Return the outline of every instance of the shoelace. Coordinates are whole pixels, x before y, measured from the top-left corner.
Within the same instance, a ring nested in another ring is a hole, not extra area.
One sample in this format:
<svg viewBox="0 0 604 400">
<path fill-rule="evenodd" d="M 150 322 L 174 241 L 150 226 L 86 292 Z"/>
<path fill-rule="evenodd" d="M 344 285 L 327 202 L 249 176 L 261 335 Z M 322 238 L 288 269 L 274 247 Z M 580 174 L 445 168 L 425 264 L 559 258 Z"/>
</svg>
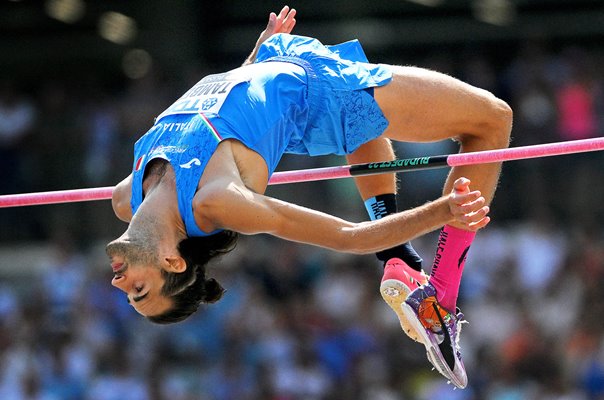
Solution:
<svg viewBox="0 0 604 400">
<path fill-rule="evenodd" d="M 461 352 L 460 342 L 461 332 L 463 325 L 470 323 L 464 319 L 464 314 L 458 311 L 457 315 L 449 312 L 450 318 L 457 322 L 457 328 L 454 340 L 456 353 L 460 354 Z M 443 330 L 448 328 L 441 326 L 441 332 L 434 332 L 438 337 L 440 343 L 444 339 L 444 335 Z M 442 308 L 439 304 L 437 307 Z"/>
<path fill-rule="evenodd" d="M 463 324 L 469 324 L 469 322 L 468 321 L 464 319 L 464 314 L 460 312 L 458 312 L 456 316 L 458 325 L 457 330 L 454 341 L 455 341 L 455 351 L 460 354 L 460 343 L 459 345 L 460 340 L 461 332 Z"/>
</svg>

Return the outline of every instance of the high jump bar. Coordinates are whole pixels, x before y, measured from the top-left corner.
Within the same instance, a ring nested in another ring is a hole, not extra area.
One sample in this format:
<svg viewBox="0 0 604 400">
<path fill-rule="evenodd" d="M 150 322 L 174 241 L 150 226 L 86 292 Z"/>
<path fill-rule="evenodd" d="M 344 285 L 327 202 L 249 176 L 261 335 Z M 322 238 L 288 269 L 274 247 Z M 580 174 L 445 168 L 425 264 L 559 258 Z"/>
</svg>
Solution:
<svg viewBox="0 0 604 400">
<path fill-rule="evenodd" d="M 317 181 L 387 173 L 392 173 L 481 164 L 554 156 L 604 150 L 604 137 L 595 138 L 501 149 L 445 155 L 429 156 L 370 163 L 277 172 L 269 180 L 270 185 Z M 91 188 L 16 194 L 0 195 L 0 208 L 104 200 L 111 199 L 114 187 Z"/>
</svg>

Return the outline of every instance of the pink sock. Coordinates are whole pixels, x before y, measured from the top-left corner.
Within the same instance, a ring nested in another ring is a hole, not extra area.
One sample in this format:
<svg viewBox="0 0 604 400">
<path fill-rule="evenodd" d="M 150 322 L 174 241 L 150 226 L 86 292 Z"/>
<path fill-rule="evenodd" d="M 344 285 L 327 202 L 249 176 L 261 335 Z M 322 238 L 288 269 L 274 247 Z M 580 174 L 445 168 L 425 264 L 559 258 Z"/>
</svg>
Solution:
<svg viewBox="0 0 604 400">
<path fill-rule="evenodd" d="M 437 299 L 442 306 L 451 312 L 455 312 L 457 299 L 462 275 L 468 250 L 475 236 L 475 232 L 459 229 L 449 225 L 445 225 L 441 231 L 429 281 L 435 288 L 437 292 Z"/>
</svg>

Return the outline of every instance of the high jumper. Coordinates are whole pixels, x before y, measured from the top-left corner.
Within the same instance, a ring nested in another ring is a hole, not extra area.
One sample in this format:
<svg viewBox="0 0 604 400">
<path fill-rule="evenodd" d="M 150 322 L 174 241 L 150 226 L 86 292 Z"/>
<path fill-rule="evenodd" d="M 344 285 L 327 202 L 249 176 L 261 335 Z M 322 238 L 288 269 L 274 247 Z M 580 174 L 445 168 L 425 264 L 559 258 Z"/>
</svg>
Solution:
<svg viewBox="0 0 604 400">
<path fill-rule="evenodd" d="M 290 34 L 296 23 L 296 11 L 285 6 L 278 15 L 271 12 L 267 26 L 244 65 L 228 72 L 207 76 L 158 116 L 153 125 L 136 143 L 131 173 L 112 190 L 112 206 L 118 218 L 129 223 L 125 232 L 106 246 L 114 274 L 112 284 L 125 292 L 131 305 L 141 314 L 158 323 L 179 322 L 196 311 L 200 304 L 218 301 L 224 292 L 217 280 L 205 277 L 208 260 L 232 250 L 239 235 L 266 233 L 288 240 L 355 254 L 376 253 L 385 266 L 380 292 L 397 315 L 405 333 L 425 346 L 431 363 L 458 388 L 467 386 L 467 376 L 458 345 L 462 316 L 455 307 L 466 254 L 477 231 L 489 224 L 489 206 L 494 195 L 502 163 L 453 166 L 444 184 L 442 196 L 420 207 L 398 213 L 396 205 L 397 184 L 394 173 L 355 177 L 355 181 L 371 220 L 358 223 L 263 195 L 283 153 L 344 155 L 350 164 L 383 162 L 396 159 L 390 141 L 431 142 L 452 139 L 459 143 L 461 154 L 507 148 L 512 127 L 512 111 L 506 103 L 489 92 L 428 69 L 369 63 L 358 40 L 327 47 L 317 39 Z M 408 241 L 441 228 L 435 259 L 428 279 L 422 271 L 422 260 Z"/>
</svg>

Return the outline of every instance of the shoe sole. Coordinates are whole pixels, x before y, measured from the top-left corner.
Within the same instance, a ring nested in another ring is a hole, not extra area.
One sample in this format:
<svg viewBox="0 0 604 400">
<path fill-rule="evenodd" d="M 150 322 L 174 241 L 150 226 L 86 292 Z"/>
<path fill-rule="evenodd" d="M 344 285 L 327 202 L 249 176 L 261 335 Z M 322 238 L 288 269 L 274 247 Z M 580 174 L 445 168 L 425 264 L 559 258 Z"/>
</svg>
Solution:
<svg viewBox="0 0 604 400">
<path fill-rule="evenodd" d="M 399 320 L 401 327 L 405 334 L 415 341 L 424 344 L 416 329 L 409 321 L 407 317 L 404 313 L 401 307 L 404 304 L 407 297 L 411 291 L 405 284 L 398 280 L 392 279 L 387 279 L 382 282 L 380 286 L 380 293 L 383 299 L 396 314 Z"/>
<path fill-rule="evenodd" d="M 412 325 L 420 338 L 419 342 L 423 343 L 425 346 L 429 362 L 435 367 L 437 371 L 451 382 L 455 386 L 460 389 L 464 389 L 467 385 L 467 382 L 463 382 L 458 379 L 457 378 L 446 363 L 438 345 L 434 339 L 434 335 L 429 335 L 427 330 L 418 319 L 415 312 L 411 306 L 406 303 L 403 303 L 401 308 L 406 320 Z"/>
</svg>

